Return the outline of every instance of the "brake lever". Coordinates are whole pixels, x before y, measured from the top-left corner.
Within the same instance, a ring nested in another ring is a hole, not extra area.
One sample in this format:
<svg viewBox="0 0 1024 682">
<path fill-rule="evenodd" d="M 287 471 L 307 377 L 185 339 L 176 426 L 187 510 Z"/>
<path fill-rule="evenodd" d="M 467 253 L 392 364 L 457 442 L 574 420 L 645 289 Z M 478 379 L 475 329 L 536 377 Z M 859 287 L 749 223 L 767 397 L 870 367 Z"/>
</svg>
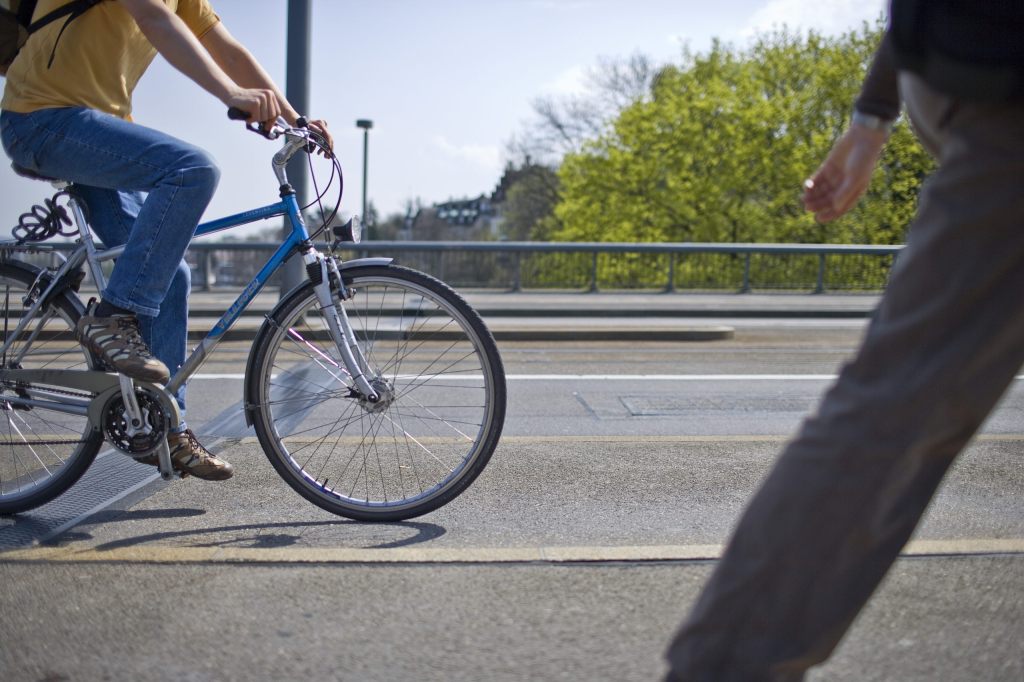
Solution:
<svg viewBox="0 0 1024 682">
<path fill-rule="evenodd" d="M 310 135 L 311 132 L 307 117 L 299 116 L 293 129 L 280 116 L 275 125 L 268 130 L 264 129 L 261 124 L 249 122 L 249 113 L 236 107 L 230 107 L 228 111 L 228 119 L 245 121 L 246 129 L 269 140 L 275 140 L 290 130 L 303 129 L 307 131 L 305 149 L 308 154 L 313 154 L 322 147 L 314 141 Z"/>
<path fill-rule="evenodd" d="M 276 127 L 272 127 L 269 129 L 264 129 L 261 124 L 246 122 L 246 128 L 250 131 L 256 133 L 269 140 L 275 140 L 282 134 Z"/>
<path fill-rule="evenodd" d="M 269 130 L 264 129 L 260 123 L 249 122 L 250 114 L 244 110 L 234 107 L 229 107 L 227 114 L 229 119 L 244 121 L 246 129 L 263 137 L 269 140 L 275 140 L 281 135 L 282 131 L 278 130 L 276 126 L 272 126 Z"/>
</svg>

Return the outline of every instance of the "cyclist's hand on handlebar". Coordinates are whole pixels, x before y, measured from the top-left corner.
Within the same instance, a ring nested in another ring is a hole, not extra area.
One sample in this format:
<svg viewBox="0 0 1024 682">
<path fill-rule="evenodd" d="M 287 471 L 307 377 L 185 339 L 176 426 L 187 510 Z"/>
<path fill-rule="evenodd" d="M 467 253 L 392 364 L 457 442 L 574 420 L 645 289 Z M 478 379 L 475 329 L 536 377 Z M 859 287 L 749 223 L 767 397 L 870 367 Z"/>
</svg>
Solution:
<svg viewBox="0 0 1024 682">
<path fill-rule="evenodd" d="M 316 119 L 308 122 L 309 128 L 323 138 L 323 140 L 328 150 L 333 151 L 333 138 L 328 130 L 327 121 Z M 324 156 L 328 155 L 327 151 L 321 149 L 317 152 Z"/>
<path fill-rule="evenodd" d="M 246 112 L 250 115 L 248 121 L 252 123 L 258 123 L 269 129 L 281 114 L 281 109 L 275 93 L 269 89 L 241 88 L 226 99 L 224 103 L 230 108 L 235 108 Z"/>
</svg>

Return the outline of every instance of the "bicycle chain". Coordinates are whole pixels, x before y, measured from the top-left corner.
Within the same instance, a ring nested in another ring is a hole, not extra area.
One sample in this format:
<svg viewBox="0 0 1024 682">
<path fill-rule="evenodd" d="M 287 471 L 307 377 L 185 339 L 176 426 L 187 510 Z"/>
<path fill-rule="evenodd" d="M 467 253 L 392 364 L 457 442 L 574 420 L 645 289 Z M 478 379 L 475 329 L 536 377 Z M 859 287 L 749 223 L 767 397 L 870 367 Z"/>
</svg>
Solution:
<svg viewBox="0 0 1024 682">
<path fill-rule="evenodd" d="M 73 445 L 85 443 L 88 441 L 84 440 L 53 441 L 48 441 L 44 440 L 38 441 L 10 441 L 2 444 L 11 445 L 21 445 L 23 444 L 32 446 L 41 445 Z"/>
<path fill-rule="evenodd" d="M 51 440 L 29 441 L 29 445 L 73 445 L 85 443 L 88 440 L 82 439 L 77 440 Z M 77 397 L 86 397 L 84 393 L 46 387 L 47 392 Z M 10 409 L 18 409 L 0 397 L 0 401 L 6 407 L 0 408 L 5 410 Z M 13 387 L 8 385 L 4 388 L 12 388 L 24 390 L 32 387 L 29 383 Z M 12 440 L 10 444 L 15 444 Z"/>
<path fill-rule="evenodd" d="M 89 397 L 95 397 L 91 394 L 67 390 L 62 390 L 48 386 L 44 389 L 49 393 L 52 393 L 82 398 Z M 17 383 L 14 385 L 7 384 L 4 388 L 24 390 L 37 387 L 33 385 L 22 383 Z"/>
</svg>

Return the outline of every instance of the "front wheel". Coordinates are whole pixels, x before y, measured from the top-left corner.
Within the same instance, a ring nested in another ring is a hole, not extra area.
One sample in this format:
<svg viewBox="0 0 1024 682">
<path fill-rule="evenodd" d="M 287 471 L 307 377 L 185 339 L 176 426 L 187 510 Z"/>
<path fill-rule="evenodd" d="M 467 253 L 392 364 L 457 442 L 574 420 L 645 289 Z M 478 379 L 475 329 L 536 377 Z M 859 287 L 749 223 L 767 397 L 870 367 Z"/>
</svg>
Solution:
<svg viewBox="0 0 1024 682">
<path fill-rule="evenodd" d="M 504 371 L 495 342 L 477 313 L 450 287 L 422 273 L 393 265 L 346 268 L 343 275 L 353 297 L 343 304 L 368 367 L 364 373 L 381 398 L 373 404 L 361 397 L 334 343 L 311 283 L 295 291 L 274 310 L 254 343 L 247 373 L 246 399 L 260 443 L 279 474 L 301 495 L 328 511 L 354 519 L 372 521 L 395 521 L 416 517 L 444 505 L 465 490 L 482 471 L 496 447 L 503 426 L 506 398 Z"/>
</svg>

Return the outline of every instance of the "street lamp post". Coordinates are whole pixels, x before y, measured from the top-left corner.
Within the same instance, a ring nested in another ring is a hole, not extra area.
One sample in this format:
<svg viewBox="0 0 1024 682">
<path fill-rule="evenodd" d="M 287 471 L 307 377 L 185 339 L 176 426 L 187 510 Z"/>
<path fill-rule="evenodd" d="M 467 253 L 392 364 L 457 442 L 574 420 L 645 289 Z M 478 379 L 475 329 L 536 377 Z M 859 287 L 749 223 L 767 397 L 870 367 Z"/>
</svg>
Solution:
<svg viewBox="0 0 1024 682">
<path fill-rule="evenodd" d="M 357 127 L 363 130 L 364 134 L 362 200 L 362 218 L 366 233 L 367 240 L 370 240 L 370 231 L 372 228 L 367 212 L 367 188 L 368 184 L 367 180 L 368 168 L 368 139 L 369 131 L 373 126 L 372 120 L 366 119 L 360 119 L 355 122 Z"/>
<path fill-rule="evenodd" d="M 311 21 L 311 0 L 289 0 L 287 11 L 286 82 L 286 97 L 301 115 L 308 115 L 310 99 L 309 74 L 311 62 L 310 47 Z M 296 198 L 300 206 L 304 206 L 308 195 L 308 172 L 306 159 L 297 155 L 289 164 L 287 170 L 289 180 L 296 193 Z M 301 259 L 291 259 L 282 268 L 280 294 L 282 296 L 306 279 Z M 290 232 L 290 226 L 286 223 L 283 227 L 283 236 L 287 237 Z"/>
</svg>

